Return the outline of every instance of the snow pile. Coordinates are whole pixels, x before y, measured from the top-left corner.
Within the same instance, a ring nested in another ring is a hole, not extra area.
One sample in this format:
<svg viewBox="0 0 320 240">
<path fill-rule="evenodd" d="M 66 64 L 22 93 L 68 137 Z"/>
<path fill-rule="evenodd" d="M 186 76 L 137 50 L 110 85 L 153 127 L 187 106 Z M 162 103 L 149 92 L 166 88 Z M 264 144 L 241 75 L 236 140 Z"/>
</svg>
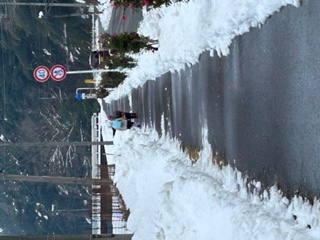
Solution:
<svg viewBox="0 0 320 240">
<path fill-rule="evenodd" d="M 320 202 L 316 200 L 312 206 L 297 195 L 290 201 L 275 187 L 271 188 L 269 193 L 261 191 L 259 182 L 248 183 L 255 188 L 253 193 L 247 192 L 247 179 L 238 171 L 228 166 L 219 166 L 212 161 L 213 155 L 204 130 L 203 147 L 198 161 L 193 165 L 187 154 L 181 151 L 179 142 L 166 136 L 159 137 L 156 131 L 151 129 L 135 129 L 126 131 L 117 131 L 114 140 L 114 152 L 113 161 L 116 165 L 116 173 L 114 179 L 130 211 L 128 223 L 128 229 L 134 233 L 134 239 L 201 239 L 205 240 L 212 239 L 318 239 L 320 232 Z M 109 129 L 103 127 L 104 140 Z"/>
</svg>

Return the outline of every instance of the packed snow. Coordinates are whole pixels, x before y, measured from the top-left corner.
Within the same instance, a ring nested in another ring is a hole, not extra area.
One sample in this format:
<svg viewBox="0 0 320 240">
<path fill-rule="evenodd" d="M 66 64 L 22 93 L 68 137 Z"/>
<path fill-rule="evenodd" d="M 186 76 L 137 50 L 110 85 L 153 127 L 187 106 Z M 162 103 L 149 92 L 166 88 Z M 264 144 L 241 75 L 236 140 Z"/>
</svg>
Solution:
<svg viewBox="0 0 320 240">
<path fill-rule="evenodd" d="M 130 214 L 127 224 L 128 230 L 134 233 L 133 239 L 204 239 L 236 239 L 240 240 L 257 239 L 319 239 L 320 233 L 320 202 L 316 200 L 312 206 L 300 196 L 295 196 L 290 202 L 276 187 L 272 187 L 269 192 L 260 190 L 261 183 L 255 181 L 247 183 L 247 178 L 237 170 L 227 166 L 222 166 L 214 161 L 210 145 L 207 140 L 207 128 L 203 127 L 203 146 L 198 161 L 193 164 L 188 155 L 181 151 L 180 142 L 163 134 L 161 138 L 154 129 L 144 128 L 117 132 L 114 138 L 114 146 L 105 146 L 107 153 L 114 153 L 113 157 L 108 157 L 108 162 L 117 164 L 114 180 L 130 210 Z M 106 125 L 102 124 L 103 139 L 110 139 L 112 132 Z M 246 189 L 249 185 L 254 188 L 253 194 Z M 105 114 L 101 114 L 102 123 L 106 123 Z M 162 128 L 164 133 L 164 120 L 162 119 Z"/>
<path fill-rule="evenodd" d="M 133 239 L 198 239 L 202 240 L 215 239 L 269 239 L 320 239 L 320 202 L 315 198 L 313 205 L 298 195 L 290 200 L 283 196 L 281 191 L 274 186 L 268 191 L 261 191 L 261 184 L 258 180 L 250 182 L 241 172 L 229 166 L 224 166 L 214 161 L 214 154 L 207 140 L 207 127 L 203 125 L 203 148 L 196 163 L 192 162 L 187 154 L 181 151 L 180 142 L 165 135 L 164 122 L 162 118 L 162 133 L 161 138 L 155 130 L 146 127 L 117 132 L 113 138 L 111 129 L 107 127 L 106 113 L 102 112 L 101 117 L 103 138 L 107 141 L 113 139 L 114 146 L 105 146 L 107 153 L 114 153 L 112 157 L 108 154 L 108 162 L 117 164 L 114 180 L 131 212 L 127 224 L 128 231 L 134 234 Z M 235 36 L 249 31 L 251 27 L 259 27 L 272 14 L 288 4 L 298 6 L 300 1 L 290 0 L 263 0 L 258 2 L 253 0 L 192 0 L 187 3 L 178 3 L 168 7 L 143 12 L 144 18 L 137 32 L 159 40 L 159 49 L 156 53 L 146 52 L 138 55 L 138 66 L 132 70 L 126 81 L 102 101 L 108 102 L 130 93 L 131 89 L 157 77 L 168 71 L 177 71 L 197 62 L 199 54 L 206 50 L 210 50 L 212 54 L 225 55 L 229 54 L 229 45 Z M 248 186 L 255 191 L 248 191 Z"/>
</svg>

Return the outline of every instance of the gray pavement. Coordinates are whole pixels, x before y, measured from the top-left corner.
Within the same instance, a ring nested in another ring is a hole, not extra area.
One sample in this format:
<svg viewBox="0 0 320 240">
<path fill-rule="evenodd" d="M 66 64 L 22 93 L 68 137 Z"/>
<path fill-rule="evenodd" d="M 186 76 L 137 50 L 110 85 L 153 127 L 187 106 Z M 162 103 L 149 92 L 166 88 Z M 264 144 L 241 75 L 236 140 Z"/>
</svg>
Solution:
<svg viewBox="0 0 320 240">
<path fill-rule="evenodd" d="M 280 12 L 271 17 L 261 29 L 253 29 L 249 33 L 237 38 L 232 46 L 230 56 L 223 59 L 225 88 L 224 115 L 226 131 L 232 129 L 226 136 L 225 144 L 226 148 L 226 158 L 231 159 L 236 159 L 236 164 L 241 170 L 251 173 L 259 179 L 263 178 L 268 186 L 276 180 L 284 190 L 293 191 L 297 189 L 301 192 L 310 196 L 319 195 L 320 191 L 320 161 L 319 157 L 320 153 L 319 143 L 320 139 L 320 81 L 320 47 L 318 37 L 320 36 L 319 19 L 320 1 L 304 1 L 301 8 L 287 7 Z"/>
<path fill-rule="evenodd" d="M 143 86 L 132 91 L 133 107 L 145 124 L 154 126 L 161 133 L 160 123 L 161 115 L 165 116 L 167 132 L 173 136 L 179 138 L 185 146 L 201 148 L 202 126 L 207 125 L 209 130 L 209 140 L 214 150 L 243 172 L 263 182 L 263 186 L 268 187 L 276 183 L 290 196 L 297 190 L 311 198 L 320 194 L 320 145 L 320 47 L 319 43 L 320 29 L 318 25 L 320 16 L 320 0 L 304 1 L 300 8 L 286 7 L 268 19 L 261 29 L 253 29 L 248 33 L 238 37 L 232 42 L 230 54 L 226 57 L 210 57 L 208 52 L 201 54 L 199 63 L 176 74 L 167 73 L 155 81 L 149 81 Z M 118 109 L 129 110 L 129 101 L 126 97 L 103 107 L 109 112 Z"/>
</svg>

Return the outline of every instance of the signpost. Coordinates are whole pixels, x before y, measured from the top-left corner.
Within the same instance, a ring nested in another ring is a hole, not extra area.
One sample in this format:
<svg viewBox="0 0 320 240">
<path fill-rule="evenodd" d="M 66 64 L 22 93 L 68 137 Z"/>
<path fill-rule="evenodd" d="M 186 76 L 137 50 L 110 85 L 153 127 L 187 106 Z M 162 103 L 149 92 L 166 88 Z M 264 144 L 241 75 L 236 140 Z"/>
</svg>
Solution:
<svg viewBox="0 0 320 240">
<path fill-rule="evenodd" d="M 64 80 L 67 74 L 75 74 L 92 73 L 94 74 L 106 72 L 125 72 L 125 70 L 113 69 L 97 69 L 85 70 L 71 71 L 67 71 L 65 67 L 64 66 L 60 64 L 55 64 L 50 70 L 45 66 L 39 66 L 35 68 L 33 74 L 35 79 L 39 82 L 46 82 L 50 77 L 55 81 L 60 81 Z"/>
<path fill-rule="evenodd" d="M 34 78 L 39 82 L 45 82 L 49 79 L 50 75 L 49 69 L 47 67 L 43 66 L 39 66 L 36 68 L 35 69 L 33 73 Z"/>
<path fill-rule="evenodd" d="M 51 78 L 55 81 L 62 81 L 66 76 L 67 72 L 65 67 L 59 64 L 56 64 L 58 65 L 54 65 L 50 70 L 50 72 Z"/>
</svg>

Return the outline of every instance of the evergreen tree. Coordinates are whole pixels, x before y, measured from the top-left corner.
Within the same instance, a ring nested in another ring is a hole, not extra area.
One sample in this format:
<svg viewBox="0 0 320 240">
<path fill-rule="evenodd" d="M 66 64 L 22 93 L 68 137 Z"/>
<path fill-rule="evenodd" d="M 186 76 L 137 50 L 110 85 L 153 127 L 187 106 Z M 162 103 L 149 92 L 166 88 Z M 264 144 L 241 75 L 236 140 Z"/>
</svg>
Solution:
<svg viewBox="0 0 320 240">
<path fill-rule="evenodd" d="M 136 66 L 136 64 L 135 60 L 131 57 L 126 55 L 121 54 L 117 54 L 112 56 L 111 56 L 107 59 L 106 59 L 105 63 L 108 67 L 109 69 L 124 68 L 132 68 Z"/>
<path fill-rule="evenodd" d="M 111 87 L 116 87 L 123 82 L 126 77 L 126 75 L 124 73 L 120 72 L 109 72 L 105 73 L 102 73 L 102 76 L 101 85 L 106 88 Z"/>
<path fill-rule="evenodd" d="M 153 46 L 153 44 L 155 44 L 159 42 L 157 40 L 153 40 L 148 37 L 139 34 L 135 32 L 130 32 L 132 33 L 122 33 L 118 35 L 111 35 L 106 33 L 101 36 L 101 42 L 103 47 L 111 50 L 115 51 L 120 54 L 131 53 L 138 53 L 144 50 L 151 51 L 149 50 L 154 51 L 158 50 L 158 48 Z"/>
</svg>

